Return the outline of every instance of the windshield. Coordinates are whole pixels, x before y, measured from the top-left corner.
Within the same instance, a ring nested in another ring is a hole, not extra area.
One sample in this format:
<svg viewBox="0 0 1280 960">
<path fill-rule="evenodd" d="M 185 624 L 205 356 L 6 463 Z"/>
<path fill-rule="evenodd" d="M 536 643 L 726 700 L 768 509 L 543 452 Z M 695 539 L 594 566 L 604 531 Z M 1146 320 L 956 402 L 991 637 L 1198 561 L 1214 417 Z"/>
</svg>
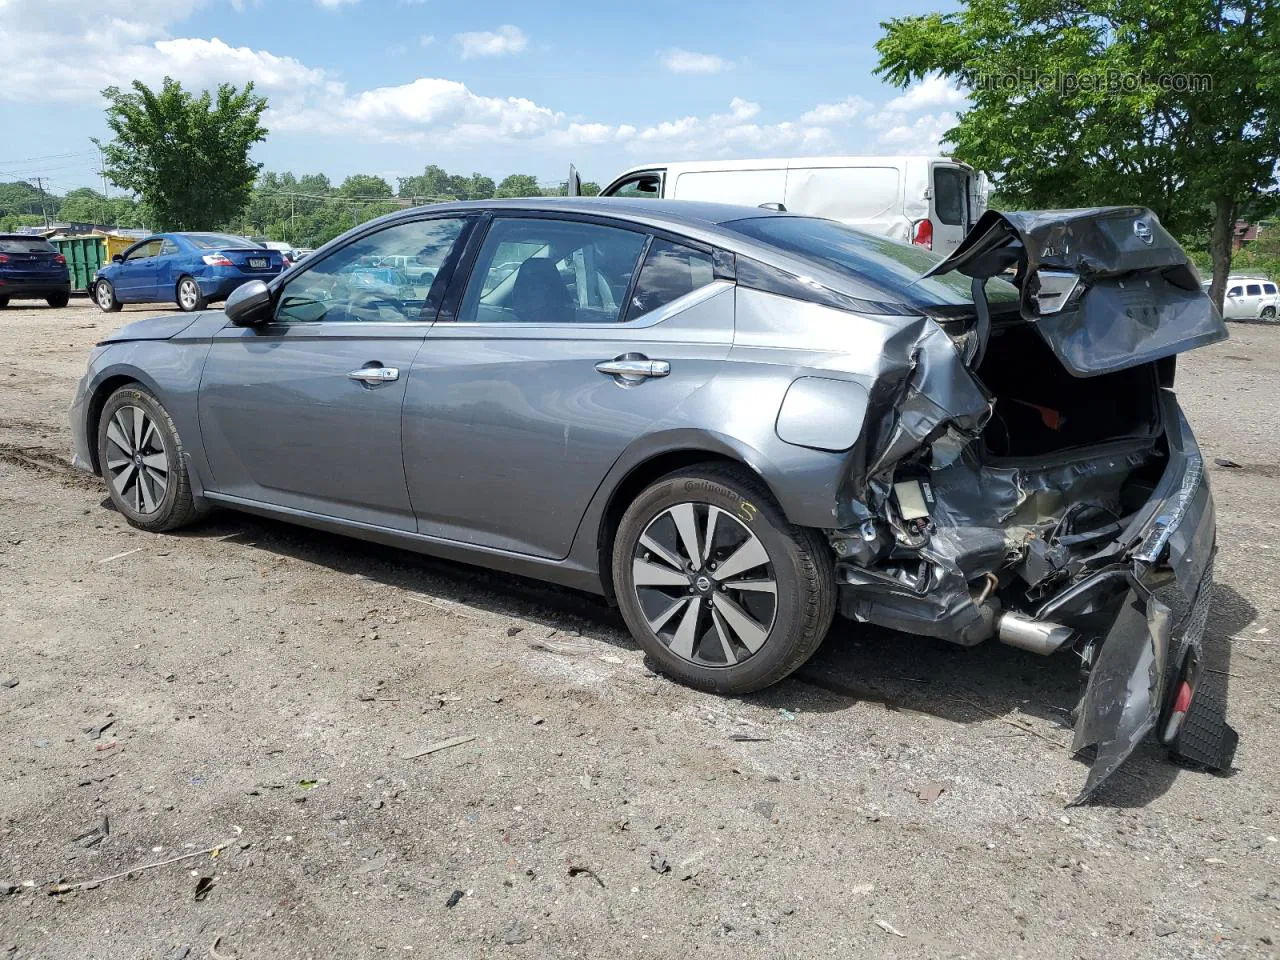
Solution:
<svg viewBox="0 0 1280 960">
<path fill-rule="evenodd" d="M 817 261 L 892 295 L 884 299 L 898 300 L 917 307 L 955 306 L 972 304 L 970 279 L 957 273 L 918 279 L 942 259 L 941 255 L 917 246 L 862 232 L 833 221 L 814 218 L 781 216 L 744 219 L 723 224 L 727 228 L 791 253 Z M 1018 289 L 1005 281 L 992 278 L 986 286 L 988 300 L 993 304 L 1018 301 Z"/>
<path fill-rule="evenodd" d="M 39 237 L 0 237 L 0 252 L 7 253 L 49 253 L 54 252 L 53 246 L 47 241 Z"/>
<path fill-rule="evenodd" d="M 186 239 L 195 246 L 201 249 L 252 248 L 260 248 L 260 244 L 246 238 L 232 235 L 206 234 L 187 234 Z"/>
</svg>

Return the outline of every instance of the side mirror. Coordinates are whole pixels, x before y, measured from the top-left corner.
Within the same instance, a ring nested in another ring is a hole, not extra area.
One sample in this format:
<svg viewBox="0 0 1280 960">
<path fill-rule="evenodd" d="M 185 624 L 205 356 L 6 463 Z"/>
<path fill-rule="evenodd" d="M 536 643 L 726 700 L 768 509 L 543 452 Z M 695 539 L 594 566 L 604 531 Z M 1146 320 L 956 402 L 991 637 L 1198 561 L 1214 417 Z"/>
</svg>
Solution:
<svg viewBox="0 0 1280 960">
<path fill-rule="evenodd" d="M 111 259 L 111 263 L 121 263 L 125 260 L 123 254 L 114 254 Z"/>
<path fill-rule="evenodd" d="M 235 289 L 226 299 L 224 310 L 231 322 L 238 326 L 254 326 L 264 322 L 270 317 L 271 293 L 266 283 L 260 280 L 251 280 Z"/>
</svg>

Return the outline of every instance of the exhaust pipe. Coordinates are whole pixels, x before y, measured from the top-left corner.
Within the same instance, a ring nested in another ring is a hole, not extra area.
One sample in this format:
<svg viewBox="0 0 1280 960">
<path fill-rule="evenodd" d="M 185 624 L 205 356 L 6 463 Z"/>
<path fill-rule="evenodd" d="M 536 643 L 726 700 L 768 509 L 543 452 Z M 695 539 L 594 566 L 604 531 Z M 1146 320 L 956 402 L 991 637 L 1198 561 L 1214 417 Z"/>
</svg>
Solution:
<svg viewBox="0 0 1280 960">
<path fill-rule="evenodd" d="M 996 623 L 996 636 L 1000 642 L 1042 655 L 1050 655 L 1062 647 L 1073 635 L 1075 631 L 1070 627 L 1053 622 L 1037 621 L 1016 612 L 1007 611 L 1000 614 Z"/>
</svg>

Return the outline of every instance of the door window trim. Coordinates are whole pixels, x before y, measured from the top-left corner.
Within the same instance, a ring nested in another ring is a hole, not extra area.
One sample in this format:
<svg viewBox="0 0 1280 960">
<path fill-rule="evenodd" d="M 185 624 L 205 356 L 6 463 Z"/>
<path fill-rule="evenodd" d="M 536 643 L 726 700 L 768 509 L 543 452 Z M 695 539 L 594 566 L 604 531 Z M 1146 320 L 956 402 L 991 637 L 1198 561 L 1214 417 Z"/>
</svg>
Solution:
<svg viewBox="0 0 1280 960">
<path fill-rule="evenodd" d="M 659 190 L 655 199 L 664 199 L 667 174 L 667 168 L 652 168 L 644 170 L 634 171 L 621 177 L 610 184 L 601 192 L 600 197 L 616 197 L 616 191 L 624 186 L 643 177 L 655 175 L 659 178 Z"/>
</svg>

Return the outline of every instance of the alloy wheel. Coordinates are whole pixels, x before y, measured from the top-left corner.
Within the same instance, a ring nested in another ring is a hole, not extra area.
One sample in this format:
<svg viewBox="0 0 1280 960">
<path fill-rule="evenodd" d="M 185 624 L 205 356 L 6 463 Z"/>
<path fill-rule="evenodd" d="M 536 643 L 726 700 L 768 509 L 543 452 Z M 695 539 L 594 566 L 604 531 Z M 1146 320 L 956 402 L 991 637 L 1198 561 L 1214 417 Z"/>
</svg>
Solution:
<svg viewBox="0 0 1280 960">
<path fill-rule="evenodd" d="M 112 306 L 113 293 L 112 289 L 108 283 L 104 282 L 99 282 L 95 289 L 97 304 L 104 310 L 108 309 Z"/>
<path fill-rule="evenodd" d="M 700 666 L 725 667 L 740 663 L 759 651 L 769 636 L 777 611 L 777 583 L 771 559 L 761 540 L 734 515 L 708 503 L 687 502 L 668 507 L 651 520 L 639 538 L 632 553 L 632 580 L 637 602 L 650 629 L 673 654 Z"/>
<path fill-rule="evenodd" d="M 161 507 L 169 482 L 169 465 L 163 435 L 147 412 L 137 406 L 125 405 L 115 411 L 106 429 L 107 445 L 106 467 L 110 481 L 119 497 L 141 515 L 153 514 Z"/>
<path fill-rule="evenodd" d="M 179 301 L 184 310 L 190 311 L 194 310 L 199 298 L 199 292 L 198 288 L 194 282 L 189 280 L 184 280 L 179 286 Z"/>
</svg>

